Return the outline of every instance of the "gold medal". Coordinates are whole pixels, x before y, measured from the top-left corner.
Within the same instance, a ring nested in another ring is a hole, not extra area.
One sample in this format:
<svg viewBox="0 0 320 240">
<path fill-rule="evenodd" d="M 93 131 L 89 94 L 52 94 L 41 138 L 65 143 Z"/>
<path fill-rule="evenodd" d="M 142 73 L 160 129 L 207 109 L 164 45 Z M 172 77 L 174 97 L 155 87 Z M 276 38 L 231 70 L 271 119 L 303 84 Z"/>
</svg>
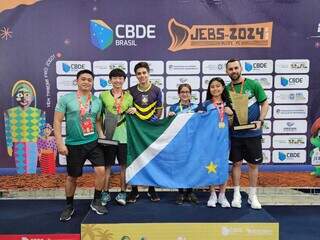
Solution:
<svg viewBox="0 0 320 240">
<path fill-rule="evenodd" d="M 225 123 L 223 122 L 219 122 L 218 127 L 221 128 L 225 128 Z"/>
</svg>

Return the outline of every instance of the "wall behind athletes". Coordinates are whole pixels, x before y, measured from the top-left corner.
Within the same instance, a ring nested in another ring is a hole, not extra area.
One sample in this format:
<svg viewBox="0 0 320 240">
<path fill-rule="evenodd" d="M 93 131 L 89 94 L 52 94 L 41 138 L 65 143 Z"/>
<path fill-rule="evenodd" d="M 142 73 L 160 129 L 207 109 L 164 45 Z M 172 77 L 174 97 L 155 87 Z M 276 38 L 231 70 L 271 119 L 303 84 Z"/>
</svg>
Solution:
<svg viewBox="0 0 320 240">
<path fill-rule="evenodd" d="M 320 115 L 319 99 L 320 91 L 319 77 L 320 29 L 320 3 L 316 0 L 305 1 L 301 0 L 168 0 L 158 1 L 142 0 L 136 1 L 70 0 L 64 1 L 34 0 L 25 5 L 20 4 L 16 1 L 0 4 L 0 113 L 16 106 L 14 86 L 19 80 L 27 80 L 34 89 L 36 100 L 31 104 L 46 113 L 46 121 L 52 124 L 54 108 L 58 97 L 76 89 L 75 76 L 80 69 L 90 69 L 95 73 L 94 86 L 95 95 L 111 87 L 107 75 L 115 67 L 121 67 L 128 75 L 125 88 L 137 83 L 133 68 L 137 62 L 143 60 L 149 62 L 151 69 L 151 81 L 162 89 L 165 115 L 169 106 L 178 101 L 177 86 L 182 83 L 189 83 L 192 87 L 192 102 L 199 103 L 204 100 L 208 81 L 215 76 L 220 76 L 228 83 L 229 79 L 225 74 L 225 64 L 227 59 L 233 57 L 240 58 L 246 76 L 260 82 L 267 92 L 270 107 L 264 127 L 263 143 L 264 163 L 280 167 L 286 165 L 299 167 L 320 164 L 317 156 L 310 158 L 308 153 L 317 146 L 310 143 L 312 125 Z M 6 129 L 3 116 L 0 120 L 0 169 L 15 168 L 14 158 L 8 155 Z M 57 157 L 60 166 L 65 164 L 64 157 Z M 316 141 L 319 126 L 313 129 Z"/>
</svg>

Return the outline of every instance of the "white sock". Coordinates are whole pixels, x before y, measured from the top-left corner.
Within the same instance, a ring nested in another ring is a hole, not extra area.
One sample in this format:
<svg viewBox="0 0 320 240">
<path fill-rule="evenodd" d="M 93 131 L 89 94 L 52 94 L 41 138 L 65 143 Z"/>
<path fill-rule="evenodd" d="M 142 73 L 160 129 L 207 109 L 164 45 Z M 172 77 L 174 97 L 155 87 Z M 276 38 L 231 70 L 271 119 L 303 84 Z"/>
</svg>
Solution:
<svg viewBox="0 0 320 240">
<path fill-rule="evenodd" d="M 256 187 L 249 187 L 249 197 L 256 195 Z"/>
<path fill-rule="evenodd" d="M 216 193 L 214 190 L 213 192 L 211 192 L 210 198 L 211 196 L 217 198 Z"/>
<path fill-rule="evenodd" d="M 219 196 L 218 198 L 221 199 L 225 198 L 225 192 L 221 192 L 220 191 Z"/>
<path fill-rule="evenodd" d="M 234 195 L 240 195 L 240 186 L 234 186 Z"/>
</svg>

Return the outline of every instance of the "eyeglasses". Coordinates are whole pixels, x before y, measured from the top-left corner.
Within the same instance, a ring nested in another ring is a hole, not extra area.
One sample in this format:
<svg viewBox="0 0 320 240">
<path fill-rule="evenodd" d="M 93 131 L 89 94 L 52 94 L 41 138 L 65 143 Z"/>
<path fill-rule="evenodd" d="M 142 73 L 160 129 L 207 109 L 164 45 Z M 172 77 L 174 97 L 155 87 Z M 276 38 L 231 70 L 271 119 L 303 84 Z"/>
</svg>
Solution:
<svg viewBox="0 0 320 240">
<path fill-rule="evenodd" d="M 184 94 L 190 94 L 190 91 L 180 91 L 180 94 L 186 93 Z"/>
</svg>

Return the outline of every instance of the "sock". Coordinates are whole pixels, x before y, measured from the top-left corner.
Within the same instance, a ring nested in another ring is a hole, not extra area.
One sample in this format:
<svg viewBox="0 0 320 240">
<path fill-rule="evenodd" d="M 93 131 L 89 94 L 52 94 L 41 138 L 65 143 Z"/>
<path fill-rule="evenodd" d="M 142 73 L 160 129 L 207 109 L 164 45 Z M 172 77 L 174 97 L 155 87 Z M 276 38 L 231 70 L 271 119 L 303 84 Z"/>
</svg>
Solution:
<svg viewBox="0 0 320 240">
<path fill-rule="evenodd" d="M 132 186 L 132 190 L 130 191 L 137 193 L 138 193 L 138 186 Z"/>
<path fill-rule="evenodd" d="M 69 205 L 73 206 L 73 204 L 74 196 L 70 196 L 72 197 L 66 197 L 66 201 L 67 205 Z"/>
<path fill-rule="evenodd" d="M 212 193 L 211 191 L 210 197 L 214 197 L 216 200 L 217 196 L 215 191 L 213 191 Z"/>
<path fill-rule="evenodd" d="M 219 192 L 219 197 L 217 198 L 221 199 L 225 198 L 225 192 Z"/>
<path fill-rule="evenodd" d="M 240 186 L 234 186 L 234 196 L 235 194 L 240 195 Z"/>
<path fill-rule="evenodd" d="M 256 187 L 249 187 L 249 197 L 254 196 L 252 195 L 256 195 Z"/>
<path fill-rule="evenodd" d="M 101 199 L 101 195 L 102 191 L 100 189 L 100 191 L 96 189 L 95 188 L 94 195 L 94 199 L 96 200 L 97 199 Z"/>
</svg>

